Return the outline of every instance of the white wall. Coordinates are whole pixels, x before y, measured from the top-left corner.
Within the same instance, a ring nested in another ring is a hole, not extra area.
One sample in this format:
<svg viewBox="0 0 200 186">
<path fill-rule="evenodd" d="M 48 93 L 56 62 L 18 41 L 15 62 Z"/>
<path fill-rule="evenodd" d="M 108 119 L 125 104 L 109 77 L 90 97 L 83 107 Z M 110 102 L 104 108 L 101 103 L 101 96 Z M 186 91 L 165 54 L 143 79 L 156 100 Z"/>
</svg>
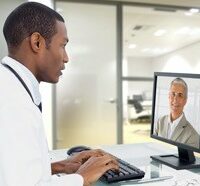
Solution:
<svg viewBox="0 0 200 186">
<path fill-rule="evenodd" d="M 143 3 L 155 4 L 166 5 L 170 5 L 181 6 L 192 7 L 190 6 L 196 7 L 200 7 L 200 1 L 198 0 L 118 0 L 116 1 L 120 1 L 124 2 L 122 1 L 128 2 Z M 117 0 L 112 0 L 115 1 Z"/>
<path fill-rule="evenodd" d="M 159 57 L 151 58 L 137 58 L 129 57 L 128 59 L 128 63 L 127 72 L 129 76 L 151 77 L 153 76 L 153 72 L 157 71 L 166 72 L 172 72 L 193 73 L 200 73 L 200 42 L 196 43 L 188 46 L 170 53 Z"/>
<path fill-rule="evenodd" d="M 150 58 L 140 58 L 132 57 L 128 57 L 127 59 L 128 63 L 127 68 L 127 76 L 140 76 L 145 77 L 143 76 L 149 77 L 149 76 L 151 77 L 153 72 L 152 65 L 152 59 Z"/>
<path fill-rule="evenodd" d="M 27 1 L 37 2 L 41 3 L 49 7 L 53 8 L 53 1 L 55 0 L 29 0 Z"/>
<path fill-rule="evenodd" d="M 199 42 L 197 43 L 196 43 L 187 47 L 177 50 L 169 54 L 159 57 L 153 59 L 152 62 L 153 67 L 153 71 L 173 72 L 192 73 L 200 73 L 200 53 L 199 55 L 200 49 L 200 42 Z"/>
</svg>

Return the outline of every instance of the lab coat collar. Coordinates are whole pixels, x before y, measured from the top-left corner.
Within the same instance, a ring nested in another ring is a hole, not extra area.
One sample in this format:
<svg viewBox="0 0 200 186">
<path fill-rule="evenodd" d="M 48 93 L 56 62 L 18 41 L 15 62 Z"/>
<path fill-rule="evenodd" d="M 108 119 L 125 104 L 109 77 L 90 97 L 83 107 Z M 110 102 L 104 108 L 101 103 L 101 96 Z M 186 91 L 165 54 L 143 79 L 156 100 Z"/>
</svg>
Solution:
<svg viewBox="0 0 200 186">
<path fill-rule="evenodd" d="M 41 96 L 39 90 L 39 83 L 35 77 L 29 69 L 27 68 L 22 64 L 16 60 L 10 57 L 7 56 L 3 58 L 1 63 L 4 64 L 6 64 L 13 68 L 19 75 L 23 80 L 27 86 L 30 91 L 33 98 L 34 103 L 37 105 L 39 105 L 41 102 Z"/>
</svg>

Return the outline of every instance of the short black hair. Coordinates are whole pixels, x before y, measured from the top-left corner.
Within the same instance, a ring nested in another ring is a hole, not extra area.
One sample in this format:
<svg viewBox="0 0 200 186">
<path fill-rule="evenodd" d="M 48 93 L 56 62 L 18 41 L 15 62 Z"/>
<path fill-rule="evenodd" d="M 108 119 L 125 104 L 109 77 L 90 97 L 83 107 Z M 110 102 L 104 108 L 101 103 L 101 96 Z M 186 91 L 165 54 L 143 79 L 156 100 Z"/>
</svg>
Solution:
<svg viewBox="0 0 200 186">
<path fill-rule="evenodd" d="M 27 2 L 22 4 L 12 11 L 7 18 L 4 24 L 3 31 L 4 36 L 8 46 L 8 48 L 17 48 L 25 38 L 30 36 L 32 33 L 37 32 L 41 34 L 44 38 L 46 42 L 46 46 L 48 46 L 51 41 L 52 36 L 57 33 L 56 26 L 56 21 L 59 21 L 64 22 L 64 20 L 62 16 L 52 9 L 42 4 L 34 2 Z"/>
</svg>

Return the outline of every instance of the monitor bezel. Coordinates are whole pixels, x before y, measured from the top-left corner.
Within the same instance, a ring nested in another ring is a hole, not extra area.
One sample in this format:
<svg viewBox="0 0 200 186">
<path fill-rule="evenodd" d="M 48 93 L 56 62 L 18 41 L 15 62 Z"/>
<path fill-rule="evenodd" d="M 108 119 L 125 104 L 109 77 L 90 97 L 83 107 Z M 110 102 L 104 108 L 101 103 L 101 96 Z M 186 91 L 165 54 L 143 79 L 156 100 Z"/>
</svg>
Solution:
<svg viewBox="0 0 200 186">
<path fill-rule="evenodd" d="M 182 143 L 176 142 L 172 140 L 161 137 L 158 136 L 154 134 L 154 123 L 155 109 L 156 97 L 157 79 L 160 76 L 172 77 L 177 78 L 175 77 L 186 78 L 195 78 L 200 80 L 200 74 L 196 74 L 182 73 L 162 72 L 154 72 L 153 92 L 152 107 L 152 111 L 151 128 L 151 134 L 150 136 L 155 139 L 159 140 L 163 142 L 165 142 L 178 147 L 194 151 L 200 153 L 200 147 L 198 148 L 193 147 L 188 145 L 186 145 Z"/>
</svg>

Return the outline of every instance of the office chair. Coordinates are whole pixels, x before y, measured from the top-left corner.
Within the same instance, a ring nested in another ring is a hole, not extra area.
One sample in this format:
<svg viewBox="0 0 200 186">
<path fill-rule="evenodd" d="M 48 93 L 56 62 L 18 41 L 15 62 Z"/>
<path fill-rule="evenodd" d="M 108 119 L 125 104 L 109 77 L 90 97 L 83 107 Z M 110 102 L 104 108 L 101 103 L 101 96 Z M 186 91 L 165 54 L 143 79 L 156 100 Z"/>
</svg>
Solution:
<svg viewBox="0 0 200 186">
<path fill-rule="evenodd" d="M 135 120 L 137 121 L 146 120 L 150 120 L 151 116 L 151 111 L 150 107 L 149 109 L 144 109 L 141 103 L 141 102 L 138 101 L 138 100 L 132 99 L 134 100 L 128 100 L 128 104 L 132 106 L 129 109 L 129 120 L 131 121 Z"/>
</svg>

